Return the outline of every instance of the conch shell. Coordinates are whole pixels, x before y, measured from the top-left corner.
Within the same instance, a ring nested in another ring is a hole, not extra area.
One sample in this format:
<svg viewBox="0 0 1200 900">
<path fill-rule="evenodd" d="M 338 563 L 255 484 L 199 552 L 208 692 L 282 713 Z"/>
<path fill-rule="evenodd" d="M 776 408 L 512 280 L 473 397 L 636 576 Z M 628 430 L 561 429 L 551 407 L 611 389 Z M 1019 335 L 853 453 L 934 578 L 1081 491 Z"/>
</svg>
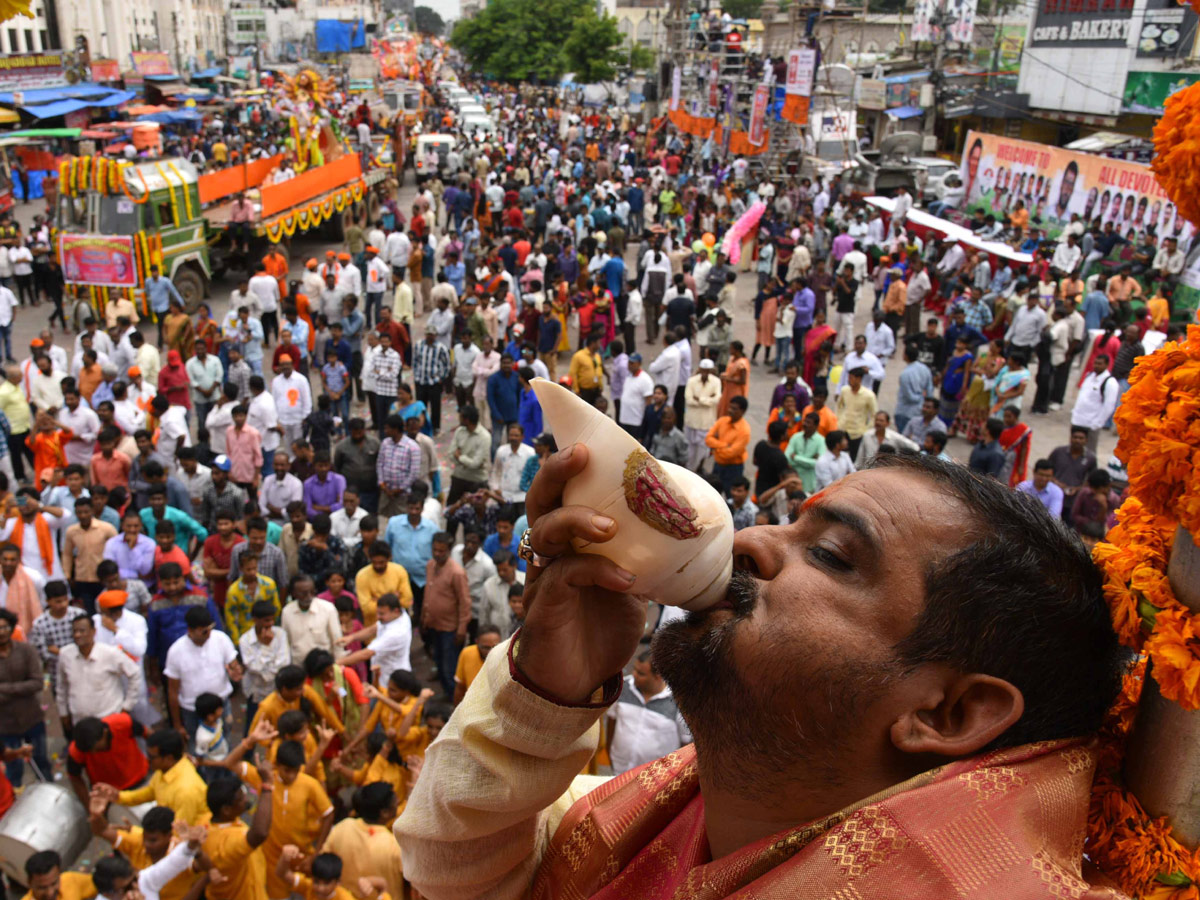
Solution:
<svg viewBox="0 0 1200 900">
<path fill-rule="evenodd" d="M 532 382 L 547 427 L 561 448 L 579 442 L 589 447 L 589 465 L 565 485 L 563 504 L 589 506 L 613 518 L 619 526 L 614 540 L 601 544 L 575 541 L 576 552 L 602 555 L 636 575 L 635 591 L 661 603 L 691 610 L 705 609 L 724 598 L 732 572 L 733 523 L 731 513 L 720 494 L 695 473 L 683 467 L 655 459 L 619 425 L 567 389 L 539 377 Z"/>
</svg>

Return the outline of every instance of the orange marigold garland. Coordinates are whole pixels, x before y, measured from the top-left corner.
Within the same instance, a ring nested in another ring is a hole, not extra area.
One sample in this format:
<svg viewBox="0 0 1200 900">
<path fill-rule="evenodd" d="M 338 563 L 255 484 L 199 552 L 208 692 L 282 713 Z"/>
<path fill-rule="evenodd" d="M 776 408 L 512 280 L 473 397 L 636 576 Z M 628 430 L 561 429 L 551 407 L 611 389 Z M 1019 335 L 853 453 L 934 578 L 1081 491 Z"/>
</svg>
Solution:
<svg viewBox="0 0 1200 900">
<path fill-rule="evenodd" d="M 1164 113 L 1154 128 L 1155 155 L 1150 165 L 1160 184 L 1177 207 L 1179 215 L 1194 223 L 1200 223 L 1200 87 L 1194 84 L 1166 98 Z"/>
<path fill-rule="evenodd" d="M 1200 478 L 1195 477 L 1200 468 L 1200 326 L 1190 325 L 1186 344 L 1168 342 L 1152 355 L 1140 358 L 1130 377 L 1130 384 L 1114 417 L 1120 436 L 1116 454 L 1125 464 L 1129 475 L 1129 494 L 1141 501 L 1152 513 L 1168 517 L 1179 523 L 1196 538 L 1200 538 Z M 1200 161 L 1200 114 L 1198 110 L 1195 156 Z M 1200 198 L 1199 183 L 1194 189 L 1196 198 Z"/>
<path fill-rule="evenodd" d="M 1122 784 L 1121 767 L 1125 743 L 1134 721 L 1148 660 L 1161 695 L 1188 710 L 1200 709 L 1200 617 L 1176 599 L 1166 574 L 1179 523 L 1195 537 L 1200 536 L 1200 380 L 1200 326 L 1190 326 L 1187 344 L 1167 343 L 1154 354 L 1139 359 L 1115 419 L 1121 437 L 1116 454 L 1128 466 L 1129 496 L 1116 515 L 1118 523 L 1092 554 L 1104 577 L 1104 592 L 1120 642 L 1143 654 L 1127 677 L 1102 733 L 1100 757 L 1089 812 L 1087 854 L 1128 893 L 1144 900 L 1200 900 L 1200 854 L 1175 841 L 1165 818 L 1153 818 Z M 1190 153 L 1200 161 L 1200 142 Z"/>
</svg>

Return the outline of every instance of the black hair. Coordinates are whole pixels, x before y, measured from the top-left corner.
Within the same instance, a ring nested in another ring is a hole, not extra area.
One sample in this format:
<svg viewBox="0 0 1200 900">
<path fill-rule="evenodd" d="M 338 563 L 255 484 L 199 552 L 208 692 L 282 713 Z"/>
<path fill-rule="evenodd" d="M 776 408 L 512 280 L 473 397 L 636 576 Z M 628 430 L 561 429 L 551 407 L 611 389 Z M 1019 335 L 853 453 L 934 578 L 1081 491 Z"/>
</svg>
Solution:
<svg viewBox="0 0 1200 900">
<path fill-rule="evenodd" d="M 315 679 L 330 666 L 334 664 L 334 658 L 330 652 L 321 648 L 315 648 L 306 655 L 304 662 L 304 670 L 307 677 Z"/>
<path fill-rule="evenodd" d="M 141 826 L 144 832 L 164 833 L 171 834 L 175 817 L 175 811 L 169 807 L 161 806 L 155 806 L 145 814 L 141 822 Z"/>
<path fill-rule="evenodd" d="M 1118 644 L 1103 595 L 1101 576 L 1084 547 L 1059 518 L 1049 517 L 1037 499 L 972 473 L 968 468 L 926 455 L 894 455 L 875 460 L 874 468 L 903 469 L 932 481 L 938 489 L 961 501 L 976 522 L 964 547 L 930 563 L 925 575 L 925 605 L 909 634 L 894 647 L 899 661 L 909 669 L 929 662 L 1004 679 L 1020 690 L 1024 699 L 1024 715 L 988 747 L 992 749 L 1089 734 L 1097 730 L 1118 691 L 1128 655 Z"/>
<path fill-rule="evenodd" d="M 385 813 L 395 801 L 396 795 L 392 786 L 386 782 L 374 782 L 365 785 L 355 790 L 352 801 L 354 810 L 357 816 L 368 824 L 382 824 L 382 819 Z"/>
<path fill-rule="evenodd" d="M 73 741 L 77 749 L 85 753 L 90 752 L 103 738 L 109 727 L 99 717 L 89 716 L 76 723 L 72 733 Z"/>
<path fill-rule="evenodd" d="M 254 603 L 251 609 L 251 619 L 257 619 L 270 617 L 274 619 L 277 613 L 275 605 L 271 601 L 263 600 L 259 600 Z"/>
<path fill-rule="evenodd" d="M 132 865 L 125 856 L 115 852 L 99 859 L 93 869 L 92 878 L 95 888 L 100 895 L 107 896 L 113 895 L 116 881 L 120 879 L 132 877 L 135 871 Z"/>
<path fill-rule="evenodd" d="M 203 719 L 215 712 L 224 708 L 224 701 L 216 694 L 205 692 L 197 696 L 195 703 L 195 711 L 198 717 Z"/>
<path fill-rule="evenodd" d="M 291 664 L 283 667 L 277 673 L 274 680 L 276 690 L 294 690 L 303 686 L 305 681 L 306 675 L 305 669 L 301 665 Z"/>
<path fill-rule="evenodd" d="M 160 755 L 170 757 L 179 760 L 183 758 L 185 750 L 183 738 L 178 732 L 168 729 L 161 729 L 150 734 L 146 739 L 147 746 L 156 749 Z"/>
<path fill-rule="evenodd" d="M 293 740 L 284 740 L 279 746 L 276 752 L 275 762 L 277 766 L 303 769 L 306 763 L 303 747 L 301 743 Z"/>
<path fill-rule="evenodd" d="M 341 877 L 343 869 L 342 859 L 336 854 L 327 852 L 318 854 L 311 862 L 311 876 L 314 881 L 338 881 Z"/>
<path fill-rule="evenodd" d="M 276 725 L 279 735 L 290 735 L 298 733 L 307 725 L 308 717 L 304 711 L 298 709 L 296 710 L 290 710 L 282 714 L 277 721 Z"/>
<path fill-rule="evenodd" d="M 208 785 L 206 795 L 206 802 L 209 809 L 214 815 L 220 815 L 223 810 L 233 804 L 238 794 L 243 788 L 242 781 L 236 777 L 223 777 L 215 779 Z"/>
<path fill-rule="evenodd" d="M 60 580 L 49 581 L 45 586 L 44 592 L 47 599 L 56 597 L 69 595 L 69 587 L 66 581 Z"/>
<path fill-rule="evenodd" d="M 402 669 L 398 669 L 393 671 L 389 677 L 389 686 L 405 691 L 414 696 L 419 695 L 421 690 L 421 683 L 411 671 Z"/>
<path fill-rule="evenodd" d="M 200 606 L 193 606 L 186 611 L 184 618 L 185 624 L 188 630 L 202 628 L 210 626 L 214 624 L 213 617 L 206 607 Z M 165 577 L 160 573 L 160 577 Z"/>
</svg>

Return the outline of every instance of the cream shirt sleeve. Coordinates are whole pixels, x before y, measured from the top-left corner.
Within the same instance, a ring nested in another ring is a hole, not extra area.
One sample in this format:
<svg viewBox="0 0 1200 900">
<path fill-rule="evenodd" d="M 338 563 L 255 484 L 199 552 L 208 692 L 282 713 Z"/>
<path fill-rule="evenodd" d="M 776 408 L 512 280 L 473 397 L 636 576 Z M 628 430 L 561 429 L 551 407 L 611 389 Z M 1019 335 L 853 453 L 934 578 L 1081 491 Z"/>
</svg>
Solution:
<svg viewBox="0 0 1200 900">
<path fill-rule="evenodd" d="M 507 641 L 489 653 L 484 668 L 427 754 L 423 770 L 393 831 L 400 844 L 406 877 L 428 900 L 464 900 L 487 897 L 491 900 L 517 900 L 528 896 L 532 880 L 553 833 L 572 803 L 608 779 L 578 774 L 595 752 L 603 708 L 563 707 L 541 698 L 512 679 Z"/>
</svg>

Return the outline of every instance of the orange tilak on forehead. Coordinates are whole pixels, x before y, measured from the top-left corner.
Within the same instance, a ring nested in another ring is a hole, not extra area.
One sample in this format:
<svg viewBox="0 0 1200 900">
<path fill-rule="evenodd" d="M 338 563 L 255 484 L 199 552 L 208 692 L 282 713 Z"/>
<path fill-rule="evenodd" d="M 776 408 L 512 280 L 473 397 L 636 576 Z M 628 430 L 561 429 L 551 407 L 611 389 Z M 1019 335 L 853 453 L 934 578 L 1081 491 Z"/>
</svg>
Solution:
<svg viewBox="0 0 1200 900">
<path fill-rule="evenodd" d="M 801 510 L 806 510 L 815 505 L 819 499 L 823 497 L 826 493 L 825 488 L 806 499 L 802 505 Z"/>
</svg>

